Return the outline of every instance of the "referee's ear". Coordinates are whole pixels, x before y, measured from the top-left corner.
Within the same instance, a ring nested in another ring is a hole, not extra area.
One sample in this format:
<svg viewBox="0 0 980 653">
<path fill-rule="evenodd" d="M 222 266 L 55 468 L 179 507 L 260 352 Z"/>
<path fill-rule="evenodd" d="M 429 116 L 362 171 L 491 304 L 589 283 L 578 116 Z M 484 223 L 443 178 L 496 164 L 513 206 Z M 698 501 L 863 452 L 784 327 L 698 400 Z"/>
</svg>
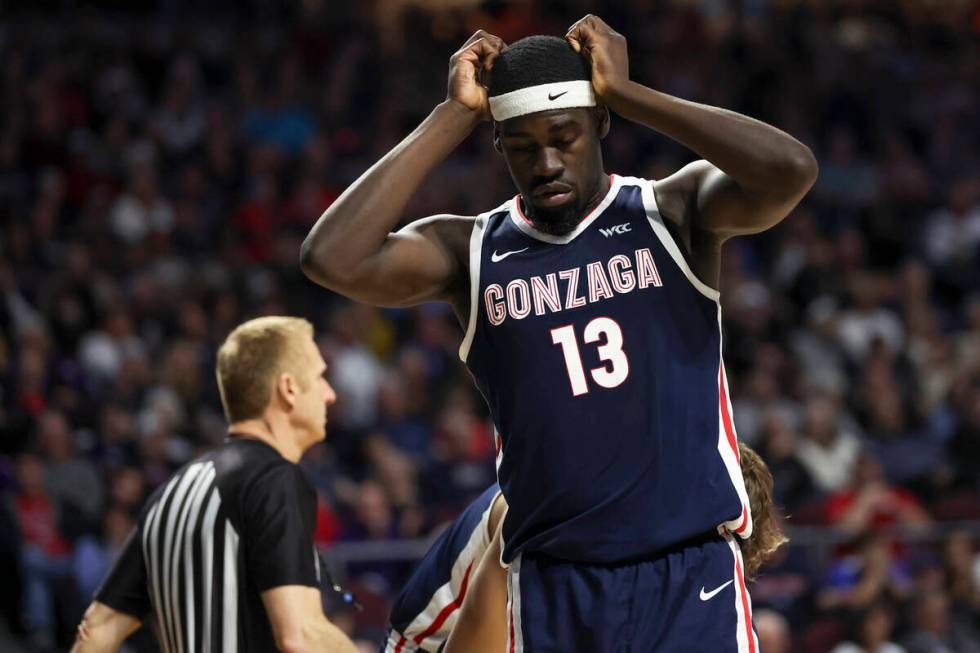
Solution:
<svg viewBox="0 0 980 653">
<path fill-rule="evenodd" d="M 299 393 L 299 388 L 296 380 L 293 375 L 287 372 L 283 372 L 278 375 L 276 385 L 276 391 L 286 405 L 291 408 L 295 405 L 297 396 Z"/>
</svg>

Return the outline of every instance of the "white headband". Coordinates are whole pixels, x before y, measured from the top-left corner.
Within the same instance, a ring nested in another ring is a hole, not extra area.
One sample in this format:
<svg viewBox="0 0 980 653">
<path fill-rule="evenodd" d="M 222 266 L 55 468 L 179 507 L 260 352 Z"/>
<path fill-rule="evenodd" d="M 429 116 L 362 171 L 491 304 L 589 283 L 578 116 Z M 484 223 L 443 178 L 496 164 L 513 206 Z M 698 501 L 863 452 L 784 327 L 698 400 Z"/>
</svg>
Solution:
<svg viewBox="0 0 980 653">
<path fill-rule="evenodd" d="M 511 118 L 548 110 L 595 106 L 596 102 L 591 80 L 575 80 L 544 84 L 520 89 L 489 98 L 490 111 L 494 120 L 501 122 Z"/>
</svg>

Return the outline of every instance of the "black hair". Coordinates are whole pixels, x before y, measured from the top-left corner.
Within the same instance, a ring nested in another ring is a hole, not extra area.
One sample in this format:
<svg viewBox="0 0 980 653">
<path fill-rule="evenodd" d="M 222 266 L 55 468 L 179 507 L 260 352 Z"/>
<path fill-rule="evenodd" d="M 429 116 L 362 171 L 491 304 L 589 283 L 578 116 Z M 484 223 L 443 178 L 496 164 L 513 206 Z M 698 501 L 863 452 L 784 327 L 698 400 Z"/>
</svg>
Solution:
<svg viewBox="0 0 980 653">
<path fill-rule="evenodd" d="M 511 45 L 495 59 L 489 82 L 489 96 L 494 97 L 519 89 L 543 84 L 579 80 L 591 80 L 590 66 L 585 58 L 574 51 L 570 44 L 562 38 L 538 35 L 524 38 Z"/>
</svg>

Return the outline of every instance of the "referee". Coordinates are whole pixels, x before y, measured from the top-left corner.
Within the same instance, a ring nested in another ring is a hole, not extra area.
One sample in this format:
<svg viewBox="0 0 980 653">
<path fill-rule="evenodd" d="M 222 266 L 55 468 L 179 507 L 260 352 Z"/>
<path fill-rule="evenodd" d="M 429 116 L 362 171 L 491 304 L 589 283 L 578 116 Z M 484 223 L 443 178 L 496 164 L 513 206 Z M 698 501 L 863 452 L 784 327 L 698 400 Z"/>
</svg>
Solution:
<svg viewBox="0 0 980 653">
<path fill-rule="evenodd" d="M 325 438 L 326 411 L 337 397 L 324 376 L 326 365 L 313 339 L 312 324 L 293 317 L 264 317 L 241 324 L 227 338 L 217 353 L 217 380 L 231 435 L 221 447 L 188 463 L 151 496 L 123 550 L 80 624 L 73 653 L 113 651 L 148 618 L 154 620 L 161 649 L 167 653 L 262 651 L 322 651 L 356 653 L 355 645 L 323 615 L 319 587 L 320 568 L 313 541 L 317 495 L 297 463 L 308 448 Z"/>
</svg>

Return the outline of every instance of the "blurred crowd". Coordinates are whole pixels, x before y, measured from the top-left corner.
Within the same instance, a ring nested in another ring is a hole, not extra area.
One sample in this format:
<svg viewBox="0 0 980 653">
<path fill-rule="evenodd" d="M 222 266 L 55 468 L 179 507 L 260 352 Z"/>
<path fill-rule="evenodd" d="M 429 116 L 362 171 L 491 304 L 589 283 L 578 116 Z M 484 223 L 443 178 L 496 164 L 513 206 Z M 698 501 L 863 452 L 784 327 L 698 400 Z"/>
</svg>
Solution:
<svg viewBox="0 0 980 653">
<path fill-rule="evenodd" d="M 980 78 L 980 6 L 968 0 L 882 2 L 874 0 L 681 0 L 650 2 L 418 0 L 190 3 L 173 0 L 151 9 L 104 1 L 48 14 L 8 11 L 0 30 L 0 526 L 0 649 L 10 636 L 37 651 L 64 644 L 151 491 L 183 462 L 226 436 L 212 369 L 216 347 L 236 323 L 259 314 L 297 314 L 313 320 L 339 401 L 330 413 L 328 441 L 303 461 L 320 492 L 317 541 L 322 546 L 428 537 L 495 479 L 487 410 L 456 355 L 461 331 L 445 305 L 386 311 L 351 303 L 305 280 L 298 268 L 299 245 L 313 222 L 351 181 L 413 128 L 444 95 L 448 58 L 477 27 L 511 40 L 533 33 L 561 34 L 582 14 L 596 12 L 628 38 L 633 78 L 683 98 L 731 108 L 777 125 L 811 146 L 822 166 L 817 186 L 786 221 L 770 232 L 726 244 L 722 288 L 726 355 L 739 434 L 768 460 L 794 542 L 762 571 L 752 590 L 763 651 L 980 652 L 980 130 L 977 125 Z M 484 126 L 442 164 L 412 201 L 405 220 L 443 212 L 474 214 L 497 205 L 515 192 Z M 607 171 L 662 178 L 694 156 L 650 130 L 616 118 L 604 147 Z M 380 556 L 347 564 L 342 573 L 364 598 L 365 612 L 338 617 L 365 642 L 379 641 L 387 606 L 413 562 Z M 833 533 L 835 544 L 807 545 L 811 533 Z M 146 637 L 132 650 L 153 650 Z"/>
</svg>

